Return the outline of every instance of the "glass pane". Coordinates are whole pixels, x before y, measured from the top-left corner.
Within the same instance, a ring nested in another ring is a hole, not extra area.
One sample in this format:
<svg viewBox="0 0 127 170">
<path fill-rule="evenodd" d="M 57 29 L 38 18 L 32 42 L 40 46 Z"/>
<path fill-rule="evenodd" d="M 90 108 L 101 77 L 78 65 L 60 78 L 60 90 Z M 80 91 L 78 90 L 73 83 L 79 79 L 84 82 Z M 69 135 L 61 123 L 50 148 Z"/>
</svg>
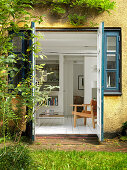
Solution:
<svg viewBox="0 0 127 170">
<path fill-rule="evenodd" d="M 110 52 L 108 51 L 112 52 L 115 52 L 116 50 L 116 37 L 114 36 L 109 36 L 111 37 L 107 37 L 107 51 Z"/>
<path fill-rule="evenodd" d="M 13 81 L 14 85 L 18 85 L 19 82 L 21 82 L 23 77 L 22 76 L 23 68 L 23 64 L 22 60 L 18 60 L 18 61 L 15 65 L 16 68 L 18 69 L 15 73 L 15 78 L 14 76 Z M 18 53 L 17 58 L 22 58 L 22 56 L 23 55 L 19 54 Z"/>
<path fill-rule="evenodd" d="M 114 54 L 107 54 L 107 69 L 116 69 L 116 55 Z"/>
<path fill-rule="evenodd" d="M 13 41 L 12 39 L 13 45 L 13 52 L 22 52 L 22 41 L 21 37 L 13 37 Z"/>
<path fill-rule="evenodd" d="M 108 89 L 110 87 L 116 87 L 116 72 L 107 72 L 107 85 Z"/>
<path fill-rule="evenodd" d="M 44 80 L 42 87 L 41 85 L 40 91 L 43 91 L 43 89 L 50 86 L 54 86 L 55 87 L 51 90 L 54 91 L 59 91 L 59 87 L 58 89 L 59 83 L 59 60 L 49 60 L 51 61 L 46 61 L 46 62 L 44 66 L 44 72 L 42 73 L 40 69 L 40 72 L 38 69 L 37 72 L 36 71 L 38 80 L 40 80 L 42 75 L 42 74 L 45 75 L 44 79 L 43 82 Z M 39 62 L 38 63 L 39 65 Z"/>
</svg>

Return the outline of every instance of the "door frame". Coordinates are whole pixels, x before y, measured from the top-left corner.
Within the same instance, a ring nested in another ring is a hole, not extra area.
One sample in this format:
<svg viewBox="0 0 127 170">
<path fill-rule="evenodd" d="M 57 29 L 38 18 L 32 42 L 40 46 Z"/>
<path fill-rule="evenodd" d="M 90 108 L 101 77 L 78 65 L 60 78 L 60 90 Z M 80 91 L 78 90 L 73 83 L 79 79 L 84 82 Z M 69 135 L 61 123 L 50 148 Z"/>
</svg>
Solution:
<svg viewBox="0 0 127 170">
<path fill-rule="evenodd" d="M 97 134 L 100 141 L 103 141 L 104 137 L 103 132 L 103 114 L 104 108 L 103 110 L 104 106 L 103 108 L 104 100 L 104 22 L 101 22 L 101 23 L 98 29 L 97 34 L 97 133 L 99 134 Z"/>
<path fill-rule="evenodd" d="M 98 28 L 99 27 L 94 27 L 96 28 L 35 28 L 35 34 L 37 31 L 48 32 L 96 32 L 97 34 Z M 103 135 L 104 137 L 103 133 L 104 135 L 103 128 L 103 121 L 104 123 L 103 116 L 103 111 L 104 103 L 102 100 L 102 105 L 101 120 L 101 133 L 100 135 L 102 136 L 101 141 L 103 140 Z M 102 56 L 102 69 L 104 65 L 104 56 Z M 84 54 L 86 53 L 83 54 L 85 55 L 87 54 L 87 56 L 92 54 L 89 53 Z M 33 135 L 33 140 L 35 139 L 34 134 L 35 136 L 34 132 L 33 134 L 32 137 Z M 104 79 L 104 72 L 102 71 L 103 76 L 102 76 Z M 63 56 L 65 55 L 69 55 L 67 54 L 62 54 Z M 84 55 L 82 54 L 84 53 L 80 54 L 80 55 Z M 104 42 L 105 41 L 101 42 L 104 43 Z M 33 127 L 35 128 L 34 125 Z M 77 55 L 76 53 L 75 55 Z M 102 99 L 102 96 L 101 97 Z"/>
<path fill-rule="evenodd" d="M 34 87 L 35 84 L 35 54 L 33 50 L 31 52 L 32 69 L 32 83 Z M 35 40 L 34 36 L 36 31 L 35 28 L 35 23 L 33 22 L 31 22 L 31 27 L 32 31 L 31 29 L 31 34 L 33 34 L 33 39 L 31 39 L 31 47 L 34 48 L 35 44 Z M 32 129 L 31 127 L 32 133 L 32 141 L 36 140 L 35 139 L 35 125 L 34 121 L 33 121 L 32 122 Z M 33 115 L 33 120 L 34 120 L 35 116 L 34 110 L 35 112 L 34 102 L 35 102 L 33 99 L 33 111 L 32 109 Z M 35 96 L 35 89 L 33 86 L 32 91 L 32 96 Z"/>
</svg>

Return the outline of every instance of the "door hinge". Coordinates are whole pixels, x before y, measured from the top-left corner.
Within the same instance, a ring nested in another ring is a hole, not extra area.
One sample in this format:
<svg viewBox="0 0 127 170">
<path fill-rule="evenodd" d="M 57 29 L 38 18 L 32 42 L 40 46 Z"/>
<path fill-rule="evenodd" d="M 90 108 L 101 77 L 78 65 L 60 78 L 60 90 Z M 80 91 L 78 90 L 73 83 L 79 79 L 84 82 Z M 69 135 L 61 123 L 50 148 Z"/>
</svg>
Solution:
<svg viewBox="0 0 127 170">
<path fill-rule="evenodd" d="M 118 37 L 119 41 L 119 43 L 121 39 L 120 36 Z"/>
</svg>

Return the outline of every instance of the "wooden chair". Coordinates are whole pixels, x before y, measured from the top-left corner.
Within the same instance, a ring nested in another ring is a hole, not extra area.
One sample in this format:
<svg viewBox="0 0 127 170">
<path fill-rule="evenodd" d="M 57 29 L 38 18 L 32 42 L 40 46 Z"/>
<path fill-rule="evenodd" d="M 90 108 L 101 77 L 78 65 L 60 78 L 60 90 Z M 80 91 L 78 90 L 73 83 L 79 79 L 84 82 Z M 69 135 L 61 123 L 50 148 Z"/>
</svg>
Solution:
<svg viewBox="0 0 127 170">
<path fill-rule="evenodd" d="M 91 118 L 92 120 L 93 128 L 95 128 L 95 123 L 98 123 L 94 120 L 97 119 L 97 101 L 93 100 L 91 100 L 90 104 L 75 105 L 71 105 L 74 106 L 74 111 L 72 111 L 72 113 L 74 116 L 74 127 L 76 127 L 76 120 L 79 118 L 84 118 L 84 125 L 86 125 L 86 118 Z M 78 112 L 77 109 L 79 107 L 85 107 L 85 110 L 82 110 L 82 112 Z M 87 110 L 87 107 L 90 106 L 90 111 Z"/>
</svg>

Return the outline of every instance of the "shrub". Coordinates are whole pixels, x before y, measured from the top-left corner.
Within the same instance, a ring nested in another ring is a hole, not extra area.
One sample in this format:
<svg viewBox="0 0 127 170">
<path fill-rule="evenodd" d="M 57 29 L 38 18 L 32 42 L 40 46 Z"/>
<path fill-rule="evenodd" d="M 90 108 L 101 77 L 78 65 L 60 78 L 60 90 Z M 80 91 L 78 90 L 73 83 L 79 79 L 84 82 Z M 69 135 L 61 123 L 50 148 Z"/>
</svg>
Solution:
<svg viewBox="0 0 127 170">
<path fill-rule="evenodd" d="M 82 25 L 83 25 L 86 19 L 86 18 L 85 14 L 84 16 L 77 15 L 79 14 L 75 14 L 71 15 L 71 13 L 68 17 L 70 21 L 71 24 L 75 26 Z"/>
<path fill-rule="evenodd" d="M 29 154 L 29 150 L 26 148 L 27 147 L 19 144 L 18 145 L 10 146 L 6 147 L 6 149 L 4 148 L 3 147 L 0 151 L 0 169 L 15 170 L 25 169 L 29 169 L 30 163 L 31 165 L 32 159 L 30 155 Z"/>
<path fill-rule="evenodd" d="M 122 135 L 127 135 L 127 121 L 123 123 L 121 128 L 122 130 Z"/>
</svg>

